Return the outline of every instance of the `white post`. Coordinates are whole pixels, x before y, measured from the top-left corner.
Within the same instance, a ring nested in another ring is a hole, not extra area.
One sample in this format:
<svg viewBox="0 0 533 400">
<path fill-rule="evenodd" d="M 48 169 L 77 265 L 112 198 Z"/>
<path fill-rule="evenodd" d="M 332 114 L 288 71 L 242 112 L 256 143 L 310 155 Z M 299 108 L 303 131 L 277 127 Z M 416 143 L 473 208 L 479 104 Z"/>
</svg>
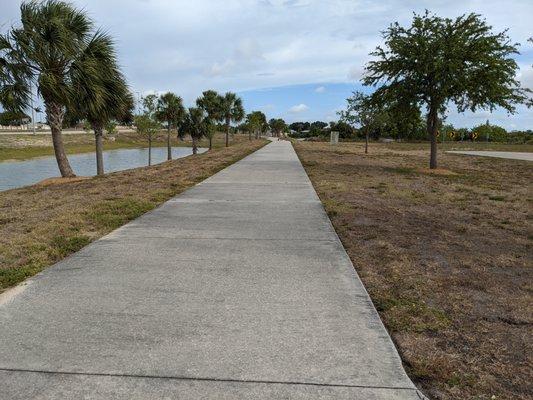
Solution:
<svg viewBox="0 0 533 400">
<path fill-rule="evenodd" d="M 330 144 L 338 144 L 339 138 L 339 132 L 335 131 L 331 131 L 330 138 Z"/>
</svg>

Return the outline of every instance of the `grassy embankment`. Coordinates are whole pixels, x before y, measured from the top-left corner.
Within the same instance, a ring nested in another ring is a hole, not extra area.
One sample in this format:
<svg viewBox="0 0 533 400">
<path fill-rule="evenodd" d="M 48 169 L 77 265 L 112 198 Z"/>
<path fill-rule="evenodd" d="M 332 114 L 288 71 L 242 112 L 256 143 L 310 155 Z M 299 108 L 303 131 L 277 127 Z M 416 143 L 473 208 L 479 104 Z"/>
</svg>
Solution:
<svg viewBox="0 0 533 400">
<path fill-rule="evenodd" d="M 46 156 L 50 156 L 54 154 L 51 137 L 50 134 L 23 135 L 11 134 L 0 134 L 0 161 L 13 160 L 23 160 L 35 157 Z M 104 150 L 109 150 L 125 148 L 137 148 L 148 147 L 148 143 L 146 139 L 140 136 L 135 132 L 122 132 L 113 135 L 114 141 L 107 136 L 104 140 Z M 80 133 L 63 135 L 63 138 L 67 154 L 87 153 L 95 151 L 94 136 L 93 134 Z M 161 132 L 155 139 L 153 143 L 153 147 L 161 147 L 166 146 L 166 132 Z M 191 146 L 190 140 L 183 141 L 177 139 L 175 133 L 172 136 L 172 146 Z M 223 135 L 216 135 L 213 143 L 215 148 L 222 146 L 224 142 Z M 208 141 L 204 139 L 200 142 L 200 147 L 208 147 Z"/>
<path fill-rule="evenodd" d="M 410 376 L 433 399 L 529 399 L 532 389 L 532 367 L 533 345 L 531 338 L 533 319 L 532 297 L 533 265 L 531 218 L 533 170 L 532 162 L 439 153 L 440 172 L 428 173 L 428 144 L 371 144 L 368 155 L 364 156 L 363 143 L 354 143 L 331 146 L 326 143 L 295 143 L 296 149 L 342 241 L 384 322 L 395 341 Z M 531 151 L 531 146 L 511 146 L 516 151 Z M 499 151 L 509 145 L 494 146 Z"/>
<path fill-rule="evenodd" d="M 23 188 L 0 192 L 0 292 L 6 288 L 12 286 L 33 275 L 91 242 L 157 206 L 163 202 L 267 144 L 265 140 L 248 141 L 248 137 L 237 135 L 229 148 L 219 147 L 209 152 L 152 166 L 111 173 L 104 176 L 43 185 L 34 185 Z M 217 138 L 217 143 L 222 143 L 223 138 Z"/>
</svg>

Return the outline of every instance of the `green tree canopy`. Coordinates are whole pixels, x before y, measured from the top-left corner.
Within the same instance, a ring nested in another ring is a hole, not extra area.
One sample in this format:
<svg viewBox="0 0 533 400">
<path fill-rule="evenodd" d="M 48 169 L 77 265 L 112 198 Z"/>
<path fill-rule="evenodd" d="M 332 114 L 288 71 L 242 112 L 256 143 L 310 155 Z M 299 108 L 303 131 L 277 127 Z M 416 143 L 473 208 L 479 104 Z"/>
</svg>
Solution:
<svg viewBox="0 0 533 400">
<path fill-rule="evenodd" d="M 508 141 L 508 134 L 506 130 L 502 127 L 495 125 L 491 125 L 487 120 L 487 123 L 483 124 L 477 126 L 472 129 L 472 133 L 476 134 L 476 140 L 481 141 L 504 142 Z"/>
<path fill-rule="evenodd" d="M 342 120 L 336 121 L 331 121 L 329 125 L 330 130 L 339 132 L 339 137 L 345 139 L 354 138 L 356 134 L 356 129 L 350 124 L 346 122 L 341 119 Z"/>
<path fill-rule="evenodd" d="M 197 107 L 202 108 L 210 119 L 215 122 L 223 121 L 224 118 L 222 106 L 222 96 L 217 92 L 213 90 L 207 90 L 202 93 L 202 96 L 197 99 L 196 102 Z"/>
<path fill-rule="evenodd" d="M 21 125 L 24 120 L 28 121 L 32 119 L 29 116 L 22 112 L 18 111 L 5 111 L 0 113 L 0 125 L 17 125 L 15 126 Z"/>
<path fill-rule="evenodd" d="M 290 129 L 295 131 L 300 132 L 304 130 L 309 130 L 310 128 L 310 123 L 308 122 L 294 122 L 289 125 L 289 127 Z"/>
<path fill-rule="evenodd" d="M 391 121 L 390 115 L 382 108 L 380 104 L 374 101 L 372 97 L 361 92 L 354 92 L 352 96 L 347 99 L 347 109 L 339 112 L 341 122 L 344 122 L 350 125 L 359 127 L 365 136 L 365 153 L 368 153 L 368 143 L 369 137 L 373 132 L 378 134 L 386 130 Z"/>
<path fill-rule="evenodd" d="M 185 109 L 183 106 L 183 102 L 181 97 L 171 92 L 167 92 L 158 98 L 157 103 L 156 117 L 160 122 L 164 122 L 168 127 L 173 128 L 177 128 L 180 124 L 185 114 Z"/>
<path fill-rule="evenodd" d="M 287 129 L 287 125 L 283 119 L 279 118 L 275 119 L 276 118 L 273 118 L 269 120 L 268 124 L 272 132 L 278 137 Z"/>
<path fill-rule="evenodd" d="M 246 121 L 249 131 L 249 137 L 251 141 L 251 134 L 255 132 L 256 139 L 259 135 L 259 133 L 264 132 L 268 129 L 268 125 L 265 114 L 260 111 L 254 111 L 246 115 Z"/>
<path fill-rule="evenodd" d="M 406 28 L 394 23 L 384 31 L 385 45 L 378 47 L 372 54 L 376 59 L 367 64 L 363 83 L 378 87 L 374 95 L 386 98 L 402 98 L 407 94 L 413 102 L 427 109 L 427 129 L 431 142 L 430 168 L 437 168 L 437 149 L 436 138 L 439 116 L 445 112 L 449 104 L 455 104 L 458 111 L 501 108 L 511 113 L 515 113 L 515 105 L 526 101 L 526 91 L 522 89 L 516 78 L 518 67 L 512 56 L 518 53 L 517 45 L 511 42 L 506 31 L 494 34 L 491 27 L 477 14 L 464 15 L 454 19 L 437 17 L 427 11 L 421 15 L 414 14 L 411 26 Z"/>
</svg>

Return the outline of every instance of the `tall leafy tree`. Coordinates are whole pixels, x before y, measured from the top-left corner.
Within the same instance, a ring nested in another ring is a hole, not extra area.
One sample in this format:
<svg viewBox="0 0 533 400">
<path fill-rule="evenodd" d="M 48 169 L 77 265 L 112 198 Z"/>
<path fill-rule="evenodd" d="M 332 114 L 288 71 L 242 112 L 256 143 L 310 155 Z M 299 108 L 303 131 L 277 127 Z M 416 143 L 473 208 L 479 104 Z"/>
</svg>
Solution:
<svg viewBox="0 0 533 400">
<path fill-rule="evenodd" d="M 31 86 L 35 84 L 44 102 L 47 119 L 51 127 L 55 154 L 62 177 L 74 175 L 65 152 L 61 134 L 63 120 L 67 107 L 77 101 L 77 92 L 73 89 L 82 86 L 90 87 L 98 84 L 98 61 L 86 54 L 92 47 L 92 42 L 100 36 L 93 30 L 93 23 L 86 13 L 65 2 L 56 0 L 40 1 L 26 1 L 20 4 L 22 27 L 14 27 L 6 35 L 0 35 L 0 101 L 7 108 L 20 110 L 31 105 Z"/>
<path fill-rule="evenodd" d="M 93 130 L 95 135 L 97 175 L 104 175 L 103 148 L 103 136 L 105 127 L 110 127 L 113 121 L 122 117 L 128 110 L 133 100 L 126 83 L 125 79 L 118 66 L 116 58 L 112 39 L 106 34 L 98 33 L 90 44 L 85 54 L 98 62 L 98 67 L 96 71 L 97 79 L 93 85 L 87 86 L 82 84 L 78 87 L 75 87 L 77 95 L 77 101 L 70 110 L 81 118 L 85 118 Z"/>
<path fill-rule="evenodd" d="M 363 82 L 368 85 L 378 86 L 375 96 L 395 97 L 409 93 L 419 106 L 425 106 L 427 110 L 426 125 L 431 144 L 430 168 L 437 168 L 437 133 L 439 122 L 439 116 L 445 112 L 449 104 L 455 104 L 459 112 L 468 110 L 503 108 L 510 113 L 515 113 L 515 105 L 526 101 L 526 91 L 522 89 L 516 78 L 518 67 L 512 56 L 518 53 L 517 45 L 511 42 L 506 31 L 493 34 L 492 29 L 478 14 L 463 15 L 454 19 L 439 17 L 427 11 L 421 15 L 415 14 L 410 27 L 402 27 L 396 22 L 383 32 L 384 46 L 378 46 L 372 54 L 376 59 L 367 64 Z"/>
<path fill-rule="evenodd" d="M 142 136 L 146 137 L 148 141 L 149 145 L 148 162 L 148 166 L 151 166 L 152 161 L 151 152 L 152 146 L 152 142 L 154 137 L 157 133 L 159 129 L 159 124 L 152 118 L 147 114 L 146 113 L 135 116 L 134 121 L 137 132 Z"/>
<path fill-rule="evenodd" d="M 143 113 L 147 114 L 148 115 L 155 120 L 157 120 L 156 115 L 158 108 L 158 96 L 155 94 L 149 94 L 141 98 L 141 102 L 143 109 Z"/>
<path fill-rule="evenodd" d="M 347 99 L 347 109 L 339 112 L 342 121 L 354 126 L 359 126 L 363 132 L 365 137 L 365 154 L 368 154 L 368 148 L 370 132 L 378 126 L 382 124 L 384 119 L 381 109 L 372 101 L 372 97 L 361 92 L 354 92 L 352 96 Z"/>
<path fill-rule="evenodd" d="M 157 133 L 160 129 L 160 125 L 155 116 L 157 109 L 157 103 L 158 97 L 154 94 L 150 94 L 142 99 L 143 109 L 143 113 L 135 117 L 135 125 L 138 133 L 147 138 L 149 146 L 148 159 L 148 166 L 151 166 L 152 141 Z"/>
<path fill-rule="evenodd" d="M 387 118 L 382 118 L 383 122 L 387 122 L 385 127 L 382 123 L 380 128 L 385 128 L 387 134 L 398 138 L 414 136 L 423 123 L 421 115 L 420 108 L 415 96 L 407 92 L 403 92 L 399 89 L 388 93 L 378 92 L 371 95 L 369 99 L 374 107 L 380 111 L 380 115 Z"/>
<path fill-rule="evenodd" d="M 156 118 L 161 122 L 165 122 L 167 125 L 167 160 L 172 160 L 171 135 L 171 129 L 177 129 L 184 117 L 185 111 L 182 101 L 182 98 L 173 93 L 169 92 L 159 96 L 157 107 Z"/>
<path fill-rule="evenodd" d="M 204 109 L 200 107 L 191 107 L 186 114 L 183 123 L 183 130 L 191 135 L 192 142 L 192 146 L 193 154 L 197 154 L 198 150 L 198 143 L 201 138 L 207 134 L 210 129 L 213 129 L 211 125 L 212 123 L 209 117 L 206 113 Z"/>
<path fill-rule="evenodd" d="M 245 116 L 245 112 L 242 104 L 242 100 L 236 94 L 231 92 L 227 92 L 221 99 L 220 103 L 222 116 L 225 124 L 225 144 L 227 148 L 229 145 L 229 138 L 230 126 L 233 121 L 237 123 L 243 120 Z"/>
</svg>

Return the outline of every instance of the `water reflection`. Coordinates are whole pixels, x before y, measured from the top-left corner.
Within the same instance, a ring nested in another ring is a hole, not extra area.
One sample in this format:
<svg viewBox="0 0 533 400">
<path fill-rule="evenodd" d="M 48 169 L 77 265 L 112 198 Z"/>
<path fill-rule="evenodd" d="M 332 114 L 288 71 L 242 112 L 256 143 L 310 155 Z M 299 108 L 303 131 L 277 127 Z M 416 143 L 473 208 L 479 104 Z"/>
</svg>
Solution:
<svg viewBox="0 0 533 400">
<path fill-rule="evenodd" d="M 0 191 L 30 185 L 45 179 L 60 176 L 55 157 L 51 156 L 49 157 L 42 157 L 21 161 L 0 162 Z M 147 165 L 148 155 L 148 149 L 144 148 L 136 149 L 121 149 L 105 151 L 103 155 L 104 160 L 105 172 L 112 172 L 139 167 Z M 71 155 L 68 157 L 75 174 L 82 176 L 91 176 L 96 174 L 96 164 L 94 152 L 81 154 Z M 152 164 L 160 163 L 167 160 L 167 148 L 163 147 L 152 148 Z M 172 152 L 173 158 L 181 158 L 192 154 L 192 149 L 184 147 L 173 147 Z M 199 152 L 203 152 L 208 149 L 199 149 Z"/>
</svg>

